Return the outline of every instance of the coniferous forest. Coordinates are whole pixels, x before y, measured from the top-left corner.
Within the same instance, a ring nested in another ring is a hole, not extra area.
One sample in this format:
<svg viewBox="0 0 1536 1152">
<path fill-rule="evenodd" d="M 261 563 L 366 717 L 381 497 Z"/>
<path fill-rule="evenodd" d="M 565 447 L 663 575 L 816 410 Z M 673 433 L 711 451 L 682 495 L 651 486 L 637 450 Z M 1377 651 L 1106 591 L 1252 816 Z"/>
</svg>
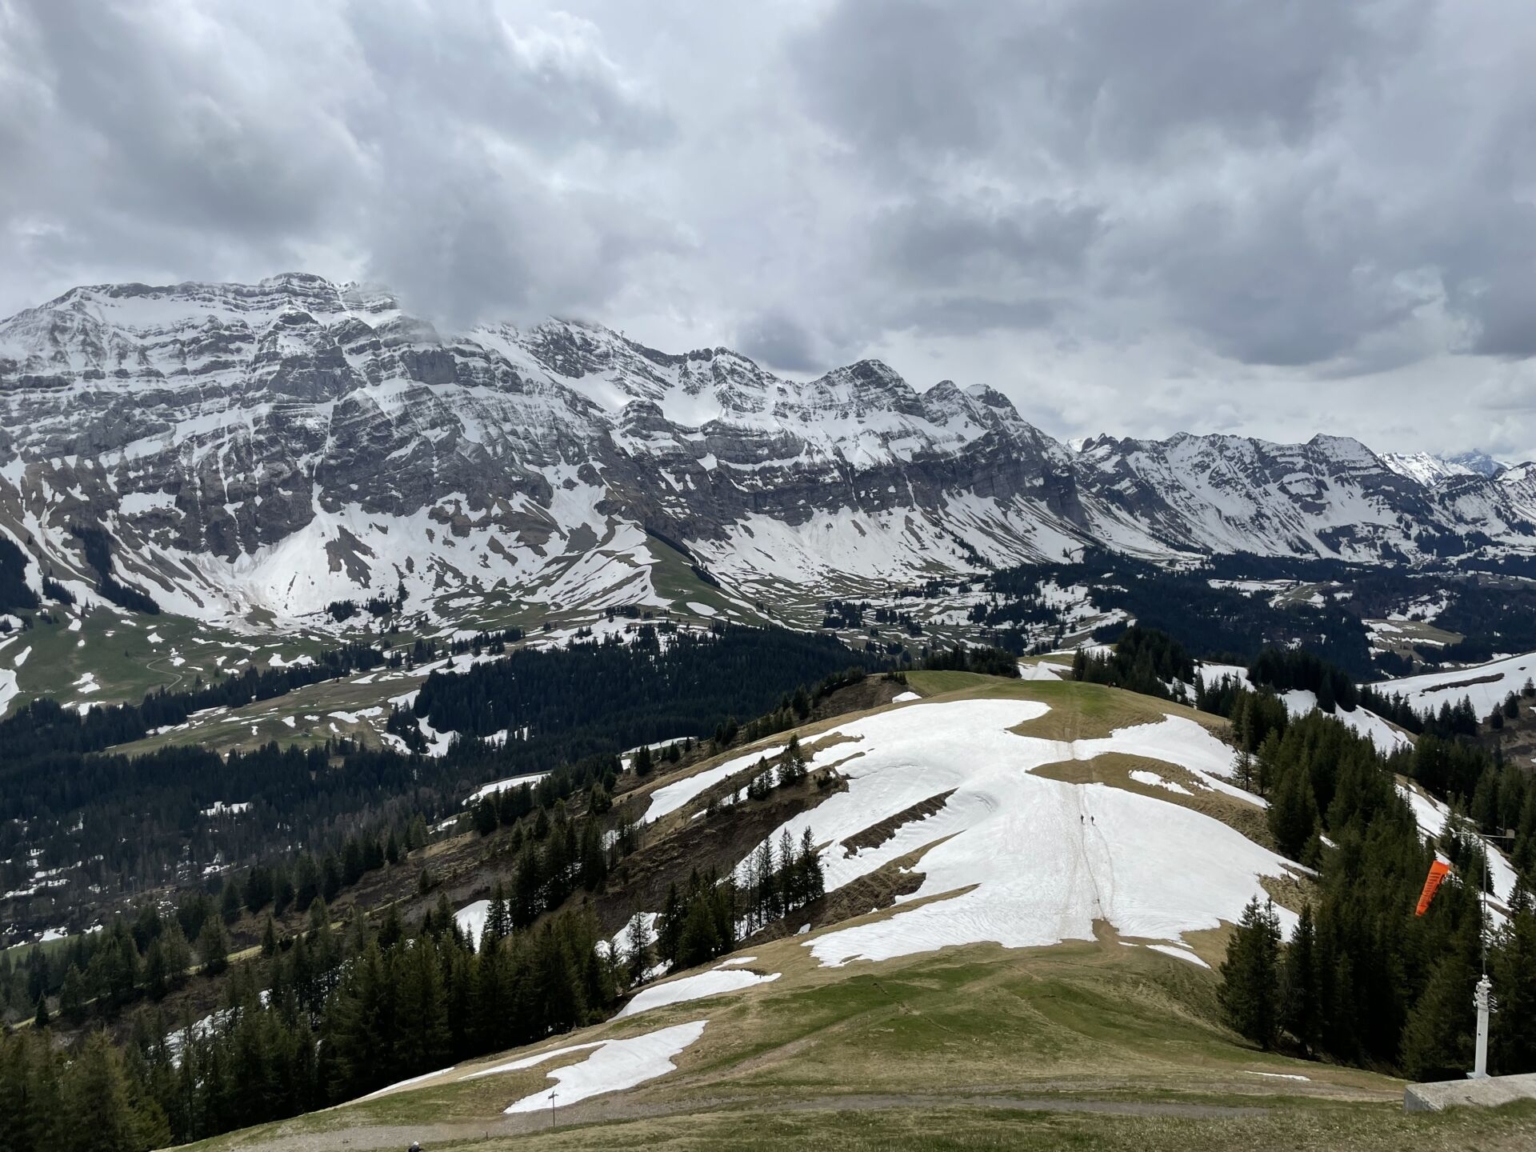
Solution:
<svg viewBox="0 0 1536 1152">
<path fill-rule="evenodd" d="M 0 1149 L 89 1148 L 141 1149 L 198 1138 L 352 1099 L 386 1084 L 605 1019 L 637 980 L 658 966 L 692 967 L 736 948 L 739 931 L 751 932 L 822 897 L 822 866 L 813 835 L 763 846 L 736 875 L 693 874 L 670 888 L 652 933 L 638 917 L 622 949 L 608 944 L 590 904 L 639 844 L 638 830 L 614 795 L 622 767 L 611 755 L 592 762 L 597 778 L 579 793 L 551 780 L 506 789 L 476 806 L 474 824 L 481 837 L 496 835 L 493 855 L 500 872 L 479 941 L 464 935 L 443 892 L 418 922 L 408 926 L 395 901 L 370 919 L 357 902 L 338 920 L 330 904 L 371 873 L 414 872 L 424 893 L 435 884 L 420 852 L 427 834 L 419 814 L 401 828 L 375 828 L 348 840 L 339 857 L 301 857 L 292 867 L 257 865 L 223 881 L 220 899 L 191 888 L 169 912 L 151 903 L 54 953 L 35 948 L 22 969 L 0 956 L 0 995 L 36 1005 L 31 1028 L 0 1038 Z M 805 764 L 793 742 L 774 764 L 761 763 L 746 804 L 805 782 Z M 256 959 L 232 963 L 229 924 L 266 918 Z M 164 1010 L 201 985 L 222 989 L 218 1005 L 196 1022 Z M 77 1132 L 71 1104 L 89 1090 L 100 1122 L 88 1139 Z M 84 1037 L 70 1050 L 49 1040 L 55 1024 Z"/>
<path fill-rule="evenodd" d="M 367 826 L 396 824 L 414 813 L 433 823 L 457 812 L 466 790 L 498 778 L 549 771 L 541 790 L 567 795 L 590 786 L 620 750 L 664 738 L 753 738 L 770 730 L 737 721 L 779 711 L 778 727 L 790 726 L 792 697 L 879 665 L 875 657 L 851 651 L 832 637 L 733 626 L 695 635 L 642 625 L 631 643 L 576 644 L 555 650 L 520 650 L 502 661 L 474 666 L 460 675 L 429 675 L 412 710 L 400 710 L 388 723 L 408 750 L 364 747 L 341 738 L 310 748 L 272 744 L 225 757 L 197 747 L 169 747 L 132 757 L 111 751 L 112 746 L 181 720 L 199 708 L 271 698 L 309 683 L 399 659 L 360 645 L 341 649 L 308 666 L 251 673 L 186 693 L 154 692 L 142 704 L 93 708 L 83 716 L 49 701 L 37 701 L 0 724 L 0 891 L 8 894 L 9 920 L 28 924 L 27 900 L 71 901 L 80 927 L 90 922 L 91 908 L 150 885 L 193 881 L 204 870 L 294 857 L 294 844 L 317 857 L 340 852 L 346 839 Z M 428 755 L 416 717 L 463 734 L 442 756 Z M 38 888 L 33 876 L 55 871 L 48 884 Z M 480 739 L 515 728 L 509 739 Z"/>
<path fill-rule="evenodd" d="M 1423 735 L 1414 746 L 1387 755 L 1322 709 L 1294 719 L 1268 687 L 1253 692 L 1227 681 L 1198 692 L 1198 706 L 1231 718 L 1239 751 L 1238 782 L 1270 801 L 1266 818 L 1277 850 L 1316 871 L 1316 882 L 1289 940 L 1282 939 L 1274 909 L 1252 905 L 1234 935 L 1223 971 L 1222 999 L 1234 1028 L 1263 1047 L 1282 1046 L 1343 1061 L 1397 1069 L 1412 1079 L 1455 1079 L 1471 1066 L 1474 1017 L 1471 993 L 1485 957 L 1503 1006 L 1490 1057 L 1491 1068 L 1503 1073 L 1536 1071 L 1536 910 L 1531 895 L 1536 872 L 1536 785 L 1529 772 L 1461 739 Z M 1499 840 L 1519 874 L 1508 917 L 1484 921 L 1481 901 L 1486 872 L 1481 835 L 1503 837 L 1511 829 L 1513 837 Z M 1426 841 L 1396 779 L 1404 776 L 1451 806 L 1454 815 L 1440 837 Z M 1418 895 L 1437 848 L 1456 868 L 1423 917 L 1414 914 Z M 1292 664 L 1303 675 L 1332 672 L 1292 655 Z M 1273 672 L 1286 658 L 1276 653 L 1268 662 Z"/>
</svg>

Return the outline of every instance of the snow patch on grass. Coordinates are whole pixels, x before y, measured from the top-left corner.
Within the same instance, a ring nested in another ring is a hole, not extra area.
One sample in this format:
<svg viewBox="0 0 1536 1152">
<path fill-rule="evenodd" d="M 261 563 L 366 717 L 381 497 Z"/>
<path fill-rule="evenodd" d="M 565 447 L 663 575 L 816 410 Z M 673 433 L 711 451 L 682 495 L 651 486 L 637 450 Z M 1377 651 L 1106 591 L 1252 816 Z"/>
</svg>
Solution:
<svg viewBox="0 0 1536 1152">
<path fill-rule="evenodd" d="M 1188 789 L 1176 782 L 1167 780 L 1153 772 L 1137 769 L 1129 773 L 1131 779 L 1139 783 L 1150 786 L 1163 788 L 1184 795 L 1193 795 Z"/>
<path fill-rule="evenodd" d="M 597 1095 L 624 1090 L 667 1074 L 676 1068 L 673 1059 L 702 1036 L 708 1020 L 700 1020 L 629 1038 L 602 1042 L 585 1061 L 554 1070 L 548 1075 L 557 1082 L 557 1087 L 517 1100 L 505 1110 L 506 1114 L 534 1112 L 552 1107 L 567 1106 Z M 548 1053 L 532 1062 L 537 1063 L 576 1048 Z"/>
<path fill-rule="evenodd" d="M 1152 950 L 1187 961 L 1201 967 L 1209 969 L 1210 965 L 1193 952 L 1185 948 L 1172 945 L 1154 943 L 1145 946 Z"/>
<path fill-rule="evenodd" d="M 518 787 L 525 784 L 535 785 L 550 773 L 546 772 L 537 772 L 521 776 L 502 779 L 483 786 L 471 794 L 465 801 L 466 805 L 474 804 L 485 797 Z"/>
<path fill-rule="evenodd" d="M 657 789 L 652 795 L 645 817 L 648 822 L 654 822 L 680 809 L 709 788 L 750 767 L 760 759 L 773 757 L 784 751 L 786 745 L 775 745 L 727 761 L 713 768 Z"/>
<path fill-rule="evenodd" d="M 780 974 L 760 974 L 740 969 L 717 969 L 647 987 L 636 993 L 615 1018 L 624 1018 L 670 1004 L 684 1003 L 737 991 L 777 980 Z"/>
</svg>

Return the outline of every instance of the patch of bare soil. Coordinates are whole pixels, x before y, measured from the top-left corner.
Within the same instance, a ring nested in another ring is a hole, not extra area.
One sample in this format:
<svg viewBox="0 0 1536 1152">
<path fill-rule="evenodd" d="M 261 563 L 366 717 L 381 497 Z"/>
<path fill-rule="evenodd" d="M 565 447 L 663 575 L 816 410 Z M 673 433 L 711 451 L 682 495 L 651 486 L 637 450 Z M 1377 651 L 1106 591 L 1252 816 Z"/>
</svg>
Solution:
<svg viewBox="0 0 1536 1152">
<path fill-rule="evenodd" d="M 919 802 L 842 840 L 846 857 L 866 848 L 876 848 L 893 838 L 902 826 L 923 819 L 940 811 L 956 790 L 952 789 Z"/>
<path fill-rule="evenodd" d="M 828 786 L 820 786 L 821 773 L 789 789 L 775 789 L 763 800 L 747 800 L 717 809 L 709 817 L 683 822 L 671 831 L 645 843 L 636 852 L 623 860 L 609 882 L 612 890 L 592 899 L 603 931 L 615 932 L 638 910 L 655 910 L 664 907 L 668 885 L 686 881 L 692 871 L 726 873 L 782 824 L 847 787 L 838 776 L 826 776 Z"/>
<path fill-rule="evenodd" d="M 810 721 L 822 720 L 847 713 L 875 708 L 892 702 L 895 696 L 911 689 L 905 682 L 886 678 L 882 675 L 872 675 L 857 683 L 840 688 L 818 701 L 812 706 Z"/>
<path fill-rule="evenodd" d="M 767 926 L 738 946 L 743 949 L 753 947 L 784 937 L 797 935 L 806 927 L 819 929 L 871 914 L 894 905 L 898 898 L 914 894 L 926 879 L 925 874 L 916 870 L 922 856 L 935 845 L 930 844 L 885 864 L 878 869 L 843 886 L 835 891 Z"/>
</svg>

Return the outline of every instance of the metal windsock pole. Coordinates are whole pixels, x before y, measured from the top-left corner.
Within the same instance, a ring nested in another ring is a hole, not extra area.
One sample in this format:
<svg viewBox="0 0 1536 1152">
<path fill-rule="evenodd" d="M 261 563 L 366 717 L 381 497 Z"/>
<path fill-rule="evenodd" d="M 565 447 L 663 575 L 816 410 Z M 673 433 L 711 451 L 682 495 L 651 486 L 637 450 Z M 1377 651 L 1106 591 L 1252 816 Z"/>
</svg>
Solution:
<svg viewBox="0 0 1536 1152">
<path fill-rule="evenodd" d="M 1475 1070 L 1468 1074 L 1468 1079 L 1488 1079 L 1487 1061 L 1491 990 L 1491 982 L 1485 972 L 1476 986 L 1474 1001 L 1477 1011 L 1477 1023 L 1475 1061 Z"/>
<path fill-rule="evenodd" d="M 1468 1079 L 1488 1079 L 1487 1058 L 1490 1016 L 1492 1009 L 1491 984 L 1487 971 L 1487 941 L 1489 926 L 1487 905 L 1489 854 L 1493 849 L 1490 840 L 1507 838 L 1496 835 L 1484 836 L 1472 825 L 1474 831 L 1481 839 L 1483 877 L 1481 891 L 1482 922 L 1480 926 L 1480 934 L 1482 946 L 1482 974 L 1474 992 L 1474 1004 L 1477 1014 L 1477 1025 L 1474 1070 L 1468 1074 Z"/>
</svg>

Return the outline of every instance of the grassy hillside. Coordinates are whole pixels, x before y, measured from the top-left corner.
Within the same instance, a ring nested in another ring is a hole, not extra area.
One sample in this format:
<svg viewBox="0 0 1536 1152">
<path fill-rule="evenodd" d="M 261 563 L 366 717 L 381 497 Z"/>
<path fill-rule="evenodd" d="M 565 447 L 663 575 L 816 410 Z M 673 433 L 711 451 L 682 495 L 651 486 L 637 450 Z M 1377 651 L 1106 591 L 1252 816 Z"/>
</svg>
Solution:
<svg viewBox="0 0 1536 1152">
<path fill-rule="evenodd" d="M 1205 1148 L 1520 1148 L 1536 1137 L 1536 1109 L 1410 1117 L 1400 1112 L 1401 1082 L 1371 1072 L 1259 1052 L 1226 1028 L 1216 1001 L 1217 974 L 1187 957 L 1164 954 L 1098 920 L 1093 939 L 1014 949 L 981 943 L 835 967 L 817 962 L 811 947 L 831 933 L 890 920 L 944 895 L 860 909 L 830 893 L 801 934 L 764 933 L 718 964 L 665 978 L 641 996 L 705 973 L 742 972 L 769 979 L 746 989 L 662 1006 L 432 1075 L 329 1111 L 216 1139 L 197 1147 L 227 1149 L 391 1148 L 419 1139 L 427 1148 L 773 1148 L 896 1149 L 1101 1147 L 1146 1150 Z M 908 686 L 928 700 L 812 722 L 797 732 L 804 748 L 857 752 L 832 732 L 862 717 L 962 700 L 1011 699 L 1046 703 L 1050 710 L 1017 728 L 1020 735 L 1065 742 L 1100 740 L 1119 730 L 1179 715 L 1220 733 L 1224 722 L 1167 703 L 1089 684 L 1006 681 L 963 673 L 914 673 Z M 625 1090 L 507 1115 L 508 1106 L 565 1086 L 553 1071 L 577 1076 L 603 1042 L 647 1037 L 703 1022 L 701 1034 L 670 1058 L 674 1068 Z M 654 856 L 683 869 L 712 843 L 709 826 L 746 816 L 717 806 L 732 784 L 726 778 L 659 821 L 630 866 L 641 876 Z M 1185 807 L 1194 799 L 1140 785 L 1128 772 L 1142 764 L 1174 776 L 1177 767 L 1150 756 L 1127 763 L 1112 754 L 1034 770 L 1047 778 L 1138 792 Z M 730 848 L 739 853 L 776 821 L 840 794 L 843 788 L 777 796 Z M 740 748 L 656 777 L 628 795 L 638 806 L 682 781 L 755 755 Z M 1187 935 L 1194 954 L 1219 962 L 1228 927 Z M 924 848 L 898 861 L 898 869 L 920 870 Z M 598 901 L 608 926 L 621 918 L 609 901 Z"/>
<path fill-rule="evenodd" d="M 526 1147 L 613 1149 L 646 1146 L 751 1150 L 812 1145 L 836 1148 L 1390 1148 L 1406 1140 L 1431 1149 L 1470 1140 L 1482 1149 L 1516 1148 L 1536 1130 L 1536 1110 L 1426 1117 L 1400 1114 L 1401 1083 L 1372 1074 L 1265 1055 L 1244 1047 L 1215 1021 L 1212 978 L 1182 961 L 1133 948 L 1108 935 L 1097 941 L 1020 952 L 985 946 L 849 969 L 816 968 L 800 941 L 782 940 L 752 950 L 751 969 L 783 976 L 749 991 L 661 1009 L 551 1041 L 540 1049 L 562 1048 L 708 1019 L 700 1040 L 675 1058 L 676 1072 L 626 1092 L 559 1109 L 552 1132 L 549 1110 L 505 1117 L 509 1103 L 549 1088 L 548 1071 L 581 1062 L 588 1053 L 571 1053 L 530 1069 L 473 1077 L 522 1053 L 504 1054 L 352 1105 L 206 1142 L 199 1149 L 399 1148 L 415 1138 L 431 1149 Z"/>
</svg>

